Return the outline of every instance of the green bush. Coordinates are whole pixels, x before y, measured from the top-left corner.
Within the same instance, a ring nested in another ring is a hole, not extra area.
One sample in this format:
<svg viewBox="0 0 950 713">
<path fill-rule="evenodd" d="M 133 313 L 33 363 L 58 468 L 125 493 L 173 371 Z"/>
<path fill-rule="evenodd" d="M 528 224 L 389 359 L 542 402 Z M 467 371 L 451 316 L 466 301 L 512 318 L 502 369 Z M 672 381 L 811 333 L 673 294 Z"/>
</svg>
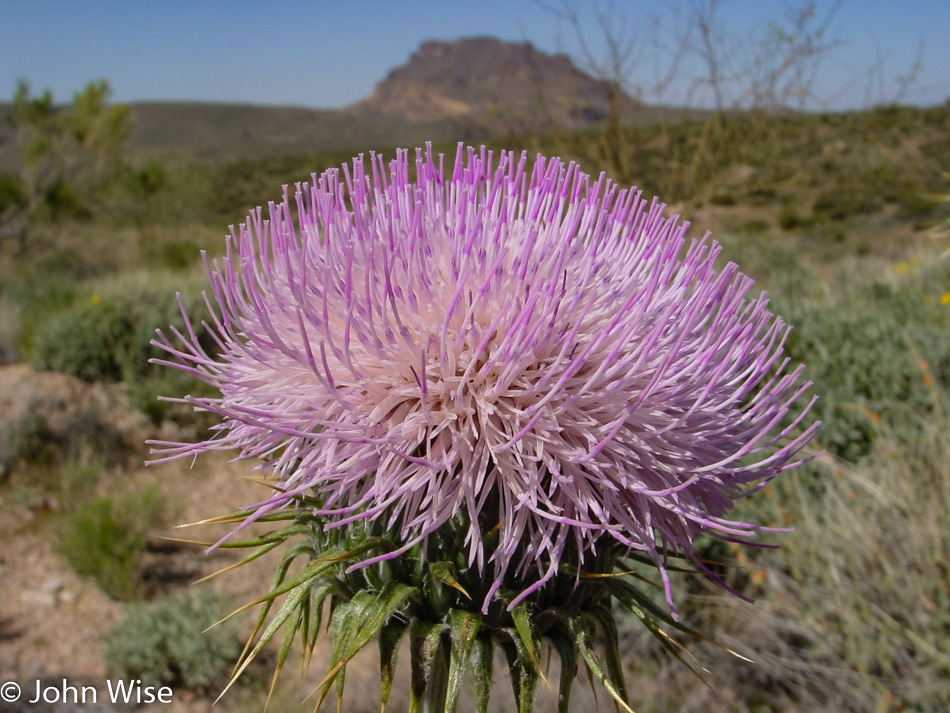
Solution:
<svg viewBox="0 0 950 713">
<path fill-rule="evenodd" d="M 63 464 L 59 474 L 59 478 L 56 490 L 62 506 L 66 508 L 71 508 L 88 500 L 98 481 L 102 466 L 101 462 L 92 462 L 72 460 Z"/>
<path fill-rule="evenodd" d="M 79 303 L 54 315 L 38 327 L 33 338 L 31 365 L 35 370 L 53 370 L 68 374 L 87 381 L 106 380 L 116 381 L 122 379 L 122 363 L 130 347 L 130 336 L 135 326 L 129 310 L 123 304 L 92 299 Z"/>
<path fill-rule="evenodd" d="M 816 384 L 815 390 L 821 397 L 816 408 L 822 423 L 821 444 L 835 455 L 854 462 L 869 454 L 879 428 L 886 425 L 889 431 L 912 438 L 940 404 L 939 390 L 950 388 L 950 319 L 947 308 L 936 299 L 950 282 L 950 266 L 940 265 L 915 275 L 895 287 L 885 284 L 875 284 L 846 301 L 809 306 L 790 301 L 777 309 L 794 327 L 786 345 L 788 356 L 807 365 L 807 374 Z"/>
<path fill-rule="evenodd" d="M 883 202 L 876 193 L 866 190 L 861 190 L 854 186 L 844 185 L 821 193 L 815 200 L 813 207 L 815 213 L 833 220 L 843 220 L 851 216 L 875 213 L 881 209 Z"/>
<path fill-rule="evenodd" d="M 165 507 L 158 488 L 149 488 L 138 494 L 115 498 L 107 497 L 95 497 L 78 505 L 66 515 L 59 532 L 60 543 L 59 549 L 79 575 L 93 577 L 105 593 L 116 600 L 129 601 L 141 596 L 143 588 L 141 560 L 146 550 L 149 532 L 164 521 Z"/>
<path fill-rule="evenodd" d="M 8 279 L 0 280 L 0 294 L 18 309 L 19 315 L 16 333 L 15 345 L 20 355 L 28 355 L 32 349 L 33 337 L 38 327 L 54 315 L 74 304 L 77 299 L 77 284 L 95 271 L 82 254 L 68 250 L 49 250 L 17 265 L 16 273 Z"/>
<path fill-rule="evenodd" d="M 17 177 L 7 173 L 0 173 L 0 214 L 15 207 L 22 206 L 25 201 L 25 195 L 23 190 L 22 183 Z"/>
<path fill-rule="evenodd" d="M 727 206 L 735 206 L 737 202 L 734 195 L 726 193 L 719 193 L 714 195 L 710 198 L 710 202 L 712 205 Z"/>
<path fill-rule="evenodd" d="M 56 448 L 46 420 L 34 411 L 28 410 L 23 416 L 6 427 L 0 435 L 0 463 L 22 462 L 31 465 L 49 465 L 56 459 Z"/>
<path fill-rule="evenodd" d="M 0 429 L 0 464 L 8 465 L 46 468 L 73 461 L 87 462 L 91 455 L 105 463 L 122 463 L 136 444 L 131 444 L 126 434 L 118 432 L 94 408 L 81 408 L 69 413 L 68 420 L 54 419 L 55 431 L 41 412 L 29 405 L 23 415 Z"/>
<path fill-rule="evenodd" d="M 743 233 L 751 233 L 755 234 L 768 232 L 769 226 L 767 222 L 763 220 L 754 219 L 752 220 L 745 221 L 737 227 L 737 231 Z"/>
<path fill-rule="evenodd" d="M 776 200 L 778 191 L 774 185 L 760 185 L 753 185 L 748 191 L 749 201 L 751 205 L 760 206 L 766 206 L 774 204 Z"/>
<path fill-rule="evenodd" d="M 150 344 L 157 329 L 167 330 L 169 324 L 184 329 L 179 306 L 173 293 L 153 289 L 140 289 L 104 297 L 96 295 L 55 313 L 37 326 L 32 339 L 31 366 L 37 370 L 53 370 L 69 374 L 86 381 L 123 381 L 127 385 L 132 403 L 155 423 L 160 423 L 175 406 L 156 400 L 159 394 L 170 396 L 206 392 L 197 380 L 185 374 L 150 364 L 148 359 L 168 357 L 164 352 Z M 191 314 L 200 315 L 206 307 L 193 298 L 188 308 Z M 209 337 L 200 325 L 195 326 L 207 349 L 213 347 Z M 190 407 L 187 412 L 175 413 L 187 420 L 191 411 Z"/>
<path fill-rule="evenodd" d="M 897 198 L 898 206 L 898 217 L 905 220 L 914 219 L 924 219 L 935 215 L 940 207 L 940 203 L 929 197 L 921 191 L 913 189 L 908 189 L 900 192 Z"/>
<path fill-rule="evenodd" d="M 108 668 L 124 678 L 140 679 L 144 685 L 167 686 L 177 689 L 205 691 L 220 687 L 241 652 L 241 647 L 230 627 L 223 625 L 204 631 L 226 614 L 223 601 L 205 590 L 165 599 L 148 607 L 134 607 L 127 612 L 122 621 L 104 635 L 104 659 Z"/>
<path fill-rule="evenodd" d="M 803 224 L 803 219 L 795 205 L 788 203 L 781 208 L 778 214 L 778 225 L 784 230 L 791 230 Z"/>
<path fill-rule="evenodd" d="M 166 172 L 162 165 L 154 161 L 150 161 L 147 165 L 140 169 L 125 167 L 120 177 L 120 183 L 133 197 L 140 199 L 145 199 L 159 191 L 167 185 L 167 179 Z"/>
<path fill-rule="evenodd" d="M 201 248 L 197 243 L 187 240 L 164 243 L 158 246 L 154 252 L 154 257 L 162 267 L 174 270 L 183 270 L 199 263 Z"/>
<path fill-rule="evenodd" d="M 158 400 L 158 396 L 181 396 L 188 393 L 195 395 L 212 395 L 214 390 L 188 374 L 148 363 L 151 358 L 169 359 L 168 354 L 150 344 L 159 328 L 167 334 L 170 324 L 184 332 L 184 323 L 177 300 L 173 295 L 164 292 L 159 295 L 147 290 L 127 294 L 125 299 L 135 317 L 136 326 L 122 355 L 122 377 L 127 387 L 132 404 L 158 426 L 168 416 L 173 416 L 179 424 L 204 422 L 192 407 Z M 184 300 L 189 314 L 196 321 L 207 312 L 201 297 Z M 213 353 L 217 347 L 200 322 L 192 325 L 204 348 Z"/>
</svg>

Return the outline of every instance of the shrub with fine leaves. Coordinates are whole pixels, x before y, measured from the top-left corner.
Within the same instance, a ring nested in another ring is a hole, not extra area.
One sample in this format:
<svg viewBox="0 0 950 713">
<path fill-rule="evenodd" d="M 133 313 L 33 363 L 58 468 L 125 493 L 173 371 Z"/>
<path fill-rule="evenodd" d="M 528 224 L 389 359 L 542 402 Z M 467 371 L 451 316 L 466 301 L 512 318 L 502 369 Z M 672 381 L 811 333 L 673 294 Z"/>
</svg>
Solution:
<svg viewBox="0 0 950 713">
<path fill-rule="evenodd" d="M 230 628 L 224 625 L 204 632 L 225 613 L 227 608 L 219 597 L 204 591 L 165 599 L 147 607 L 130 608 L 121 622 L 108 631 L 104 638 L 104 658 L 108 668 L 124 677 L 139 679 L 144 685 L 169 686 L 174 689 L 205 690 L 221 683 L 240 651 L 240 644 Z"/>
</svg>

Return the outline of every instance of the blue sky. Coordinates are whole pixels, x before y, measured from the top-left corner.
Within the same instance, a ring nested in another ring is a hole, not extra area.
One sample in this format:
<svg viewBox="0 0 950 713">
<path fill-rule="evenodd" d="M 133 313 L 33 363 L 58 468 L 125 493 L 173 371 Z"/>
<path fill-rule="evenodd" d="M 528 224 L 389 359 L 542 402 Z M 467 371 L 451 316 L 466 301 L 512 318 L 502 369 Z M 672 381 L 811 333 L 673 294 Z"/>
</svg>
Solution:
<svg viewBox="0 0 950 713">
<path fill-rule="evenodd" d="M 0 100 L 11 98 L 18 78 L 27 78 L 35 92 L 49 87 L 57 100 L 65 101 L 92 79 L 109 79 L 116 101 L 165 100 L 221 101 L 328 108 L 340 107 L 366 97 L 391 68 L 405 62 L 421 41 L 487 34 L 507 40 L 529 40 L 542 50 L 581 56 L 572 28 L 532 0 L 181 0 L 0 0 Z M 831 108 L 851 108 L 894 99 L 900 93 L 894 77 L 908 74 L 920 55 L 923 70 L 902 99 L 909 103 L 936 104 L 950 96 L 950 0 L 843 0 L 829 26 L 830 35 L 840 41 L 820 67 L 815 82 L 815 93 Z M 647 88 L 647 100 L 655 78 L 653 40 L 675 36 L 675 15 L 687 13 L 695 0 L 616 0 L 612 27 L 627 28 L 639 43 L 632 82 Z M 802 6 L 801 0 L 720 0 L 719 26 L 736 42 L 753 37 L 790 5 Z M 598 31 L 590 0 L 580 0 L 574 5 L 584 10 L 585 35 L 595 56 L 603 56 L 603 33 Z M 663 98 L 672 103 L 702 103 L 703 96 L 687 93 L 690 65 L 685 65 L 681 82 L 672 85 Z M 654 14 L 662 12 L 667 35 L 654 30 Z M 816 0 L 819 16 L 835 4 L 830 0 Z"/>
</svg>

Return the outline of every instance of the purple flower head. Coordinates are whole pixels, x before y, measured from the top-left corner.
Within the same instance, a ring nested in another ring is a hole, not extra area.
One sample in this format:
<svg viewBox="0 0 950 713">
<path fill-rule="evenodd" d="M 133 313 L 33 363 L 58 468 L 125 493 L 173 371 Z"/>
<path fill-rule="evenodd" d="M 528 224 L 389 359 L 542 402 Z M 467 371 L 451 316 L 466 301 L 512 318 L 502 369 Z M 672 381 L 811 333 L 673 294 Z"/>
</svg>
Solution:
<svg viewBox="0 0 950 713">
<path fill-rule="evenodd" d="M 270 207 L 267 221 L 259 208 L 228 239 L 226 258 L 209 264 L 214 355 L 203 348 L 191 326 L 160 343 L 175 359 L 171 364 L 216 387 L 221 397 L 184 399 L 224 418 L 213 438 L 199 444 L 159 443 L 161 461 L 218 449 L 238 449 L 279 481 L 281 491 L 257 505 L 251 520 L 305 495 L 314 497 L 329 529 L 369 518 L 395 530 L 403 545 L 391 558 L 420 543 L 453 518 L 467 522 L 467 560 L 494 582 L 484 604 L 509 576 L 530 582 L 518 601 L 554 576 L 568 551 L 580 561 L 607 544 L 653 559 L 667 585 L 667 555 L 692 556 L 695 537 L 707 532 L 727 539 L 746 538 L 763 527 L 727 519 L 734 502 L 803 460 L 801 453 L 818 426 L 798 427 L 811 406 L 794 405 L 811 384 L 781 356 L 788 327 L 768 311 L 765 296 L 747 297 L 753 281 L 731 264 L 714 269 L 719 246 L 704 239 L 685 244 L 687 224 L 663 215 L 665 206 L 560 160 L 460 148 L 450 176 L 430 150 L 402 151 L 387 165 L 378 155 L 326 172 Z"/>
</svg>

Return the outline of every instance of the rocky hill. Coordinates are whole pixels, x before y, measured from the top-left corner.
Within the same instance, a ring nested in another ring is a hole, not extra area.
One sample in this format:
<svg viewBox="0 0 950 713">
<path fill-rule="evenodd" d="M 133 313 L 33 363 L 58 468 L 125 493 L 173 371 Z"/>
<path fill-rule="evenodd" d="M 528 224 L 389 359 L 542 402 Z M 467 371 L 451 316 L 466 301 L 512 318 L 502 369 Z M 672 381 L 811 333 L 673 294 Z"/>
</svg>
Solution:
<svg viewBox="0 0 950 713">
<path fill-rule="evenodd" d="M 431 41 L 424 42 L 405 64 L 392 70 L 368 98 L 350 107 L 347 112 L 360 116 L 377 115 L 398 117 L 415 122 L 443 118 L 504 131 L 547 129 L 557 126 L 571 128 L 586 126 L 604 119 L 610 110 L 612 86 L 579 70 L 565 54 L 552 55 L 539 51 L 528 42 L 512 43 L 489 37 L 473 37 L 449 42 Z M 634 106 L 633 100 L 624 94 L 613 92 L 619 108 L 629 112 Z"/>
</svg>

